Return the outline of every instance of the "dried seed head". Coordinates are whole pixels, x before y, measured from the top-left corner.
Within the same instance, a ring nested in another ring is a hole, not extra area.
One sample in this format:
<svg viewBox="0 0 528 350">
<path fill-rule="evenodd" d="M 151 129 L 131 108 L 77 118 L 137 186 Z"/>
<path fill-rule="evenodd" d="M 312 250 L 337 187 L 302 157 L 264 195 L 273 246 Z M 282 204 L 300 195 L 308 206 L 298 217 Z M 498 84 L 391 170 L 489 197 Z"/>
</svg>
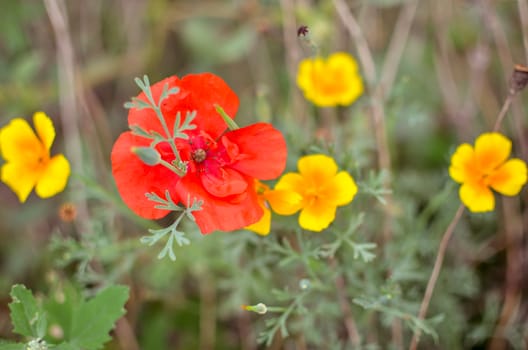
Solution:
<svg viewBox="0 0 528 350">
<path fill-rule="evenodd" d="M 525 88 L 528 83 L 528 67 L 518 64 L 516 65 L 515 65 L 513 73 L 510 82 L 510 94 L 516 94 L 516 93 L 521 91 Z"/>
<path fill-rule="evenodd" d="M 299 37 L 303 36 L 307 36 L 309 32 L 309 30 L 307 26 L 303 25 L 299 27 L 297 31 L 297 36 Z"/>
<path fill-rule="evenodd" d="M 77 216 L 77 212 L 76 205 L 73 203 L 68 202 L 63 204 L 62 204 L 60 208 L 59 209 L 59 216 L 63 222 L 71 222 L 75 220 Z"/>
</svg>

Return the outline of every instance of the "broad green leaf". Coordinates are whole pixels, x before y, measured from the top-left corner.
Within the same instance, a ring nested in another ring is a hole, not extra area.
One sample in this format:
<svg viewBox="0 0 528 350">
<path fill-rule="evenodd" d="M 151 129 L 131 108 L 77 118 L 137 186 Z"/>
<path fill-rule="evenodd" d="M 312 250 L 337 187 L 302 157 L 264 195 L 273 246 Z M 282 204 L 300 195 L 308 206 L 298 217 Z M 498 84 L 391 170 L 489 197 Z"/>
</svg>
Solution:
<svg viewBox="0 0 528 350">
<path fill-rule="evenodd" d="M 75 309 L 83 302 L 82 296 L 81 296 L 79 291 L 73 286 L 67 283 L 61 288 L 50 295 L 44 303 L 43 307 L 46 312 L 48 322 L 50 326 L 59 326 L 63 332 L 63 338 L 61 339 L 67 340 L 71 339 L 71 334 L 72 322 Z"/>
<path fill-rule="evenodd" d="M 74 345 L 73 345 L 70 343 L 62 343 L 58 345 L 53 347 L 52 349 L 55 350 L 79 350 L 78 346 Z"/>
<path fill-rule="evenodd" d="M 43 311 L 38 306 L 36 300 L 32 294 L 32 292 L 22 285 L 14 285 L 11 290 L 10 296 L 11 294 L 12 301 L 9 305 L 11 321 L 14 327 L 14 332 L 27 337 L 41 338 L 44 336 L 46 327 L 46 319 Z"/>
<path fill-rule="evenodd" d="M 0 350 L 25 350 L 25 344 L 18 343 L 14 343 L 0 342 Z"/>
<path fill-rule="evenodd" d="M 109 333 L 114 326 L 115 322 L 125 313 L 124 305 L 128 298 L 129 290 L 127 286 L 110 286 L 99 292 L 95 297 L 79 306 L 75 311 L 73 317 L 70 343 L 87 350 L 95 349 L 100 349 L 104 343 L 111 339 Z"/>
</svg>

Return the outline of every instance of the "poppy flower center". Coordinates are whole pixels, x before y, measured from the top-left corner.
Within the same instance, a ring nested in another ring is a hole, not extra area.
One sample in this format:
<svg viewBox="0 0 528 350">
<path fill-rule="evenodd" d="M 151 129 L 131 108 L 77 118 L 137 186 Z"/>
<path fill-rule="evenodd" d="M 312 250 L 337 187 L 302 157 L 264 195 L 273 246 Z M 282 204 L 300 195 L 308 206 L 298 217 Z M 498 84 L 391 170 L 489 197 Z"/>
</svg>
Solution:
<svg viewBox="0 0 528 350">
<path fill-rule="evenodd" d="M 191 157 L 192 155 L 192 158 L 195 162 L 200 163 L 202 162 L 206 159 L 207 155 L 206 151 L 204 149 L 200 148 L 193 150 Z"/>
</svg>

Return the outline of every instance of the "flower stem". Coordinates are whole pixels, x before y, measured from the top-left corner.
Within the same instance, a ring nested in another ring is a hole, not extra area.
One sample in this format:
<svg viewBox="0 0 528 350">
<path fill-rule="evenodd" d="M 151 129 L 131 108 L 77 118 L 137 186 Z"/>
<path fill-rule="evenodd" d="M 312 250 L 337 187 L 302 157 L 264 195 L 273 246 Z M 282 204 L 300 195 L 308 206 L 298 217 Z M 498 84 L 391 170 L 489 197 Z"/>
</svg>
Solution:
<svg viewBox="0 0 528 350">
<path fill-rule="evenodd" d="M 335 280 L 335 283 L 337 290 L 340 307 L 343 314 L 345 327 L 347 332 L 348 337 L 351 344 L 354 348 L 359 348 L 361 344 L 361 340 L 359 334 L 352 312 L 351 306 L 347 299 L 346 293 L 346 289 L 345 280 L 342 274 L 339 272 Z M 336 270 L 338 265 L 335 258 L 330 258 L 329 262 L 332 269 Z"/>
<path fill-rule="evenodd" d="M 348 8 L 346 2 L 343 0 L 333 0 L 333 3 L 342 22 L 350 34 L 355 43 L 361 64 L 362 64 L 365 77 L 369 85 L 373 85 L 376 80 L 376 70 L 373 56 L 359 24 Z"/>
<path fill-rule="evenodd" d="M 178 175 L 178 176 L 183 177 L 186 173 L 185 169 L 182 169 L 178 167 L 176 167 L 170 163 L 160 158 L 159 163 L 160 164 L 164 166 Z"/>
<path fill-rule="evenodd" d="M 232 118 L 226 113 L 222 107 L 216 104 L 214 106 L 217 113 L 219 113 L 222 118 L 227 125 L 230 130 L 235 130 L 240 128 Z"/>
<path fill-rule="evenodd" d="M 170 145 L 175 157 L 177 164 L 181 164 L 181 158 L 178 151 L 176 144 L 175 145 L 174 135 L 171 134 L 169 130 L 166 122 L 159 106 L 160 105 L 154 104 L 154 101 L 151 101 L 154 110 L 163 128 L 166 135 L 167 139 L 166 139 Z M 178 168 L 179 172 L 176 173 L 180 176 L 184 176 L 186 172 L 184 168 L 183 175 L 179 174 L 182 173 L 182 169 Z"/>
<path fill-rule="evenodd" d="M 496 132 L 498 131 L 503 120 L 512 102 L 515 95 L 510 93 L 506 99 L 497 118 L 496 122 L 494 126 L 493 131 Z"/>
<path fill-rule="evenodd" d="M 267 307 L 267 312 L 276 312 L 281 313 L 286 311 L 286 308 L 284 307 L 268 306 Z"/>
<path fill-rule="evenodd" d="M 425 318 L 432 295 L 440 272 L 447 248 L 450 239 L 464 211 L 464 205 L 461 203 L 451 222 L 443 235 L 437 254 L 433 269 L 429 279 L 424 297 L 422 301 L 417 318 L 422 321 Z M 419 330 L 414 333 L 409 349 L 410 350 L 416 350 L 421 332 Z"/>
<path fill-rule="evenodd" d="M 164 131 L 166 136 L 166 140 L 170 145 L 176 159 L 176 164 L 181 164 L 181 158 L 175 143 L 174 137 L 171 133 L 169 129 L 164 116 L 161 110 L 161 105 L 162 99 L 156 102 L 153 97 L 149 86 L 147 77 L 145 77 L 145 83 L 146 87 L 142 88 L 149 102 L 151 107 L 154 111 Z M 177 175 L 181 176 L 185 175 L 186 168 L 185 170 L 184 168 L 183 175 L 180 175 L 182 169 L 178 168 Z"/>
</svg>

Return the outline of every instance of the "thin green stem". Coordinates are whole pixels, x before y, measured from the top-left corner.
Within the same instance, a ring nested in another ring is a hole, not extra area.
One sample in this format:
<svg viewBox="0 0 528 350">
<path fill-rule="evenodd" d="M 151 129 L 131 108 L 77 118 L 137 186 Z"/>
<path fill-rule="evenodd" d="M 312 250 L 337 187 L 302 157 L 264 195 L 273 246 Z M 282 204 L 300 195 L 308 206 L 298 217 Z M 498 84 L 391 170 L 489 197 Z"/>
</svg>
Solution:
<svg viewBox="0 0 528 350">
<path fill-rule="evenodd" d="M 283 312 L 287 309 L 285 307 L 281 307 L 267 306 L 266 309 L 267 312 Z"/>
<path fill-rule="evenodd" d="M 185 169 L 184 168 L 182 172 L 182 169 L 178 167 L 176 167 L 170 163 L 160 158 L 159 163 L 160 164 L 164 166 L 170 170 L 176 173 L 178 176 L 183 177 L 186 173 Z"/>
<path fill-rule="evenodd" d="M 176 158 L 177 163 L 179 164 L 182 162 L 173 136 L 170 132 L 160 108 L 158 104 L 153 104 L 153 108 L 163 128 L 166 135 L 167 139 Z M 185 172 L 183 175 L 179 175 L 181 176 L 185 175 Z"/>
<path fill-rule="evenodd" d="M 148 79 L 145 77 L 147 84 L 144 85 L 137 82 L 139 86 L 143 89 L 152 109 L 154 110 L 159 121 L 166 135 L 166 140 L 170 145 L 176 159 L 177 165 L 182 163 L 174 138 L 169 129 L 160 107 L 162 102 L 161 98 L 156 102 L 153 97 L 149 86 L 148 85 Z M 177 175 L 181 176 L 185 175 L 186 169 L 184 169 L 183 174 L 184 175 L 180 175 L 182 172 L 178 170 Z"/>
<path fill-rule="evenodd" d="M 273 333 L 276 333 L 281 327 L 281 325 L 284 325 L 290 316 L 290 315 L 297 307 L 301 306 L 301 302 L 304 297 L 304 293 L 298 295 L 290 305 L 285 309 L 284 313 L 281 314 L 278 321 L 273 330 Z M 267 344 L 268 346 L 271 344 Z"/>
<path fill-rule="evenodd" d="M 299 246 L 299 252 L 300 256 L 308 274 L 312 280 L 313 281 L 315 281 L 319 283 L 319 278 L 318 278 L 316 273 L 312 270 L 311 265 L 308 260 L 308 258 L 305 253 L 307 250 L 303 244 L 302 235 L 300 231 L 296 229 L 296 236 Z"/>
<path fill-rule="evenodd" d="M 220 115 L 223 119 L 224 121 L 227 125 L 230 130 L 235 130 L 240 128 L 232 118 L 226 113 L 222 107 L 216 104 L 214 106 L 216 110 Z"/>
</svg>

